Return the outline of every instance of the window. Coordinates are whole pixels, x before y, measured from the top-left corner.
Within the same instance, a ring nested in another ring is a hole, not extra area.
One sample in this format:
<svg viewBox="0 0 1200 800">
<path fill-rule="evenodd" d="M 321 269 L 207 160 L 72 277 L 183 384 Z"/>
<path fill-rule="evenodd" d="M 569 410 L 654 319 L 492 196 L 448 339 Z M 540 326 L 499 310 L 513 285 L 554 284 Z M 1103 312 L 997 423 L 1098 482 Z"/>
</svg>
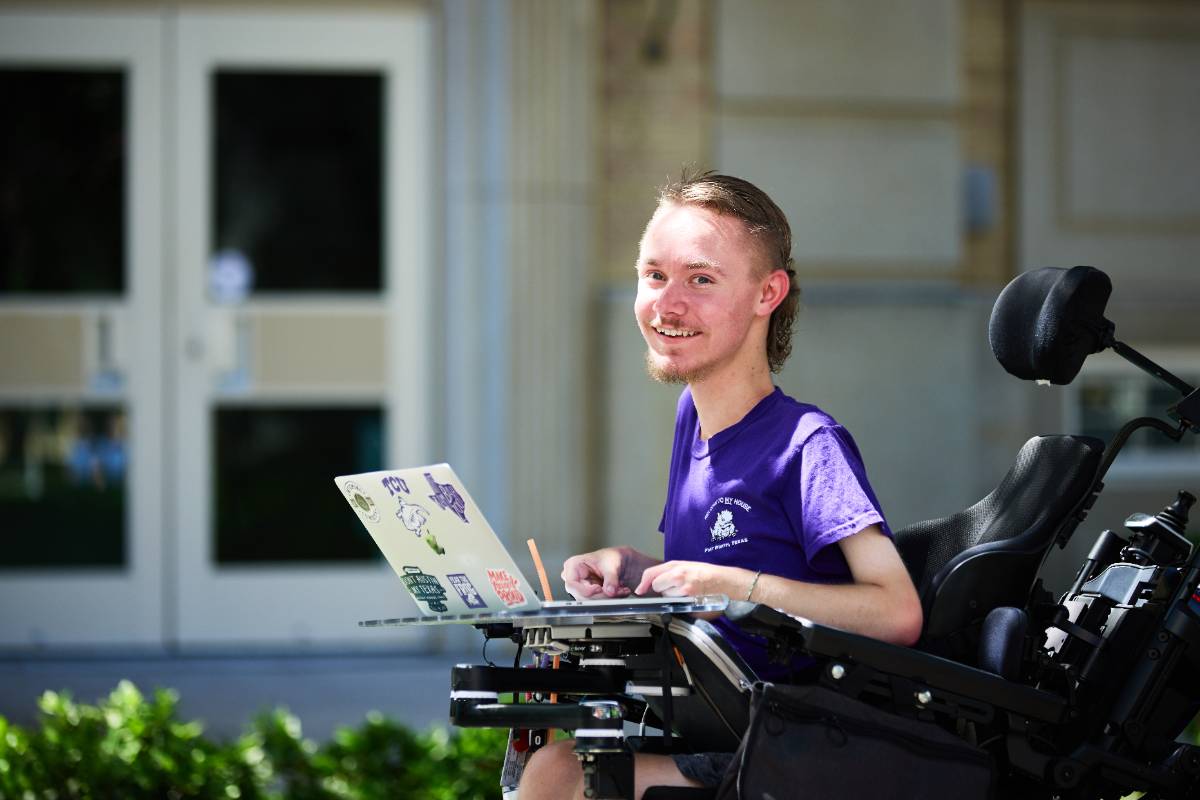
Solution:
<svg viewBox="0 0 1200 800">
<path fill-rule="evenodd" d="M 1090 358 L 1070 388 L 1067 413 L 1069 429 L 1110 442 L 1121 427 L 1131 419 L 1144 416 L 1156 417 L 1172 424 L 1166 410 L 1181 399 L 1180 393 L 1112 353 L 1103 353 Z M 1188 434 L 1178 443 L 1154 430 L 1143 430 L 1134 433 L 1115 462 L 1110 475 L 1117 478 L 1200 474 L 1200 436 Z M 1193 386 L 1200 385 L 1200 354 L 1185 350 L 1162 349 L 1155 351 L 1140 349 L 1144 354 Z"/>
</svg>

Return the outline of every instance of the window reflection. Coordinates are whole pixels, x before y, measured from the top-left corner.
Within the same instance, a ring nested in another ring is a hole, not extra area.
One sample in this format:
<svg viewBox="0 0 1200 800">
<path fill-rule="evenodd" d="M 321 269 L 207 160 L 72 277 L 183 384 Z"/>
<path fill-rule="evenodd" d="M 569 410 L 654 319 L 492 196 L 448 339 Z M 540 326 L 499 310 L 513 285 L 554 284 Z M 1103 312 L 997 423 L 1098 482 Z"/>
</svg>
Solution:
<svg viewBox="0 0 1200 800">
<path fill-rule="evenodd" d="M 120 566 L 125 562 L 124 526 L 128 459 L 125 411 L 118 408 L 44 408 L 36 409 L 0 409 L 0 558 L 0 567 Z"/>
<path fill-rule="evenodd" d="M 382 287 L 383 117 L 381 74 L 288 72 L 255 72 L 221 69 L 213 75 L 215 122 L 214 157 L 214 237 L 210 250 L 220 260 L 243 259 L 255 291 L 377 291 Z"/>
<path fill-rule="evenodd" d="M 5 120 L 0 126 L 0 293 L 63 294 L 89 293 L 110 294 L 123 292 L 125 251 L 126 91 L 124 72 L 112 70 L 44 69 L 0 67 L 0 105 Z"/>
<path fill-rule="evenodd" d="M 1145 416 L 1156 417 L 1169 422 L 1167 410 L 1182 398 L 1178 392 L 1147 375 L 1095 376 L 1083 378 L 1079 391 L 1080 415 L 1084 434 L 1109 441 L 1128 420 Z M 1155 452 L 1182 454 L 1199 450 L 1196 437 L 1186 437 L 1179 444 L 1156 432 L 1149 431 L 1136 433 L 1131 439 L 1126 449 L 1130 451 Z M 1195 385 L 1195 376 L 1184 375 L 1184 379 Z"/>
<path fill-rule="evenodd" d="M 215 549 L 217 562 L 224 565 L 259 562 L 338 562 L 378 559 L 378 550 L 332 481 L 334 476 L 383 469 L 382 409 L 374 408 L 219 408 L 215 415 Z"/>
</svg>

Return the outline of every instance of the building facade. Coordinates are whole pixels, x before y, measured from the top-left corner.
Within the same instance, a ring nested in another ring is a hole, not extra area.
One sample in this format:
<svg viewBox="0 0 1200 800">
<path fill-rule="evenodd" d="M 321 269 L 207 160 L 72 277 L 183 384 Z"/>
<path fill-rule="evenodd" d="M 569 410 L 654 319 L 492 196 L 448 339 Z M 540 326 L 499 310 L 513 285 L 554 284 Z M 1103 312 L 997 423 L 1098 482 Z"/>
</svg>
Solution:
<svg viewBox="0 0 1200 800">
<path fill-rule="evenodd" d="M 143 648 L 158 650 L 438 647 L 454 632 L 364 636 L 355 620 L 404 612 L 412 602 L 343 505 L 333 475 L 449 460 L 524 567 L 524 539 L 534 537 L 551 567 L 578 550 L 621 541 L 656 550 L 676 391 L 646 378 L 631 312 L 635 250 L 657 186 L 689 164 L 738 174 L 764 186 L 790 216 L 804 298 L 792 359 L 778 379 L 786 391 L 827 408 L 854 432 L 893 527 L 959 510 L 994 487 L 1028 435 L 1069 430 L 1109 434 L 1119 419 L 1166 406 L 1151 382 L 1115 360 L 1093 359 L 1073 387 L 1033 387 L 1004 374 L 986 348 L 987 317 L 997 291 L 1022 269 L 1090 263 L 1112 275 L 1117 336 L 1200 382 L 1200 278 L 1191 263 L 1200 249 L 1200 14 L 1188 3 L 810 0 L 457 0 L 328 4 L 274 1 L 250 6 L 221 2 L 0 5 L 0 94 L 7 109 L 0 244 L 0 648 L 21 652 Z M 1163 448 L 1142 435 L 1111 475 L 1105 496 L 1070 551 L 1051 557 L 1046 580 L 1062 582 L 1093 534 L 1200 484 L 1196 443 Z"/>
</svg>

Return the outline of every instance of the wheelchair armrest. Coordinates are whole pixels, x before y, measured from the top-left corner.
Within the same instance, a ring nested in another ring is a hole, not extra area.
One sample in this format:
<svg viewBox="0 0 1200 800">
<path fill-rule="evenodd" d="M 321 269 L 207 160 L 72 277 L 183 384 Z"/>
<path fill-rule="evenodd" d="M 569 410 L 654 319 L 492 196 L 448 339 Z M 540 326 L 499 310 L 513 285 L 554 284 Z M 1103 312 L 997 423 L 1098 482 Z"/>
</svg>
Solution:
<svg viewBox="0 0 1200 800">
<path fill-rule="evenodd" d="M 885 675 L 895 676 L 921 684 L 927 687 L 981 700 L 993 706 L 1027 717 L 1051 723 L 1060 723 L 1067 717 L 1068 703 L 1057 695 L 1005 680 L 998 675 L 910 648 L 899 646 L 820 624 L 758 604 L 734 600 L 725 611 L 725 616 L 750 633 L 785 641 L 796 650 L 821 659 L 838 660 L 868 666 Z"/>
</svg>

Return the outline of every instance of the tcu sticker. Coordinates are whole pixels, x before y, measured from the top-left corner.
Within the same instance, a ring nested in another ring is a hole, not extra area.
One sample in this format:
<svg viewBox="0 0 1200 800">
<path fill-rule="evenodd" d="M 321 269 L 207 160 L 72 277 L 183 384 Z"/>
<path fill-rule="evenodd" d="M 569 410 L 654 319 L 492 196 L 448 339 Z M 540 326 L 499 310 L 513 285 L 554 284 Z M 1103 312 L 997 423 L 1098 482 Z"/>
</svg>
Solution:
<svg viewBox="0 0 1200 800">
<path fill-rule="evenodd" d="M 423 573 L 418 566 L 405 566 L 402 580 L 408 590 L 418 603 L 425 603 L 432 612 L 446 612 L 446 592 L 435 576 Z"/>
<path fill-rule="evenodd" d="M 508 608 L 526 603 L 526 599 L 519 587 L 519 580 L 505 569 L 490 569 L 486 571 L 490 584 L 497 595 Z"/>
<path fill-rule="evenodd" d="M 451 586 L 459 595 L 465 604 L 470 608 L 486 608 L 487 604 L 483 601 L 479 592 L 474 586 L 466 574 L 460 573 L 453 573 L 446 576 Z"/>
<path fill-rule="evenodd" d="M 400 492 L 407 494 L 411 493 L 406 481 L 398 476 L 387 476 L 382 479 L 381 483 L 388 491 L 391 496 L 394 496 Z"/>
<path fill-rule="evenodd" d="M 378 523 L 380 519 L 380 513 L 373 499 L 364 491 L 360 485 L 354 482 L 347 482 L 344 486 L 344 491 L 358 514 L 364 519 L 373 523 Z"/>
</svg>

